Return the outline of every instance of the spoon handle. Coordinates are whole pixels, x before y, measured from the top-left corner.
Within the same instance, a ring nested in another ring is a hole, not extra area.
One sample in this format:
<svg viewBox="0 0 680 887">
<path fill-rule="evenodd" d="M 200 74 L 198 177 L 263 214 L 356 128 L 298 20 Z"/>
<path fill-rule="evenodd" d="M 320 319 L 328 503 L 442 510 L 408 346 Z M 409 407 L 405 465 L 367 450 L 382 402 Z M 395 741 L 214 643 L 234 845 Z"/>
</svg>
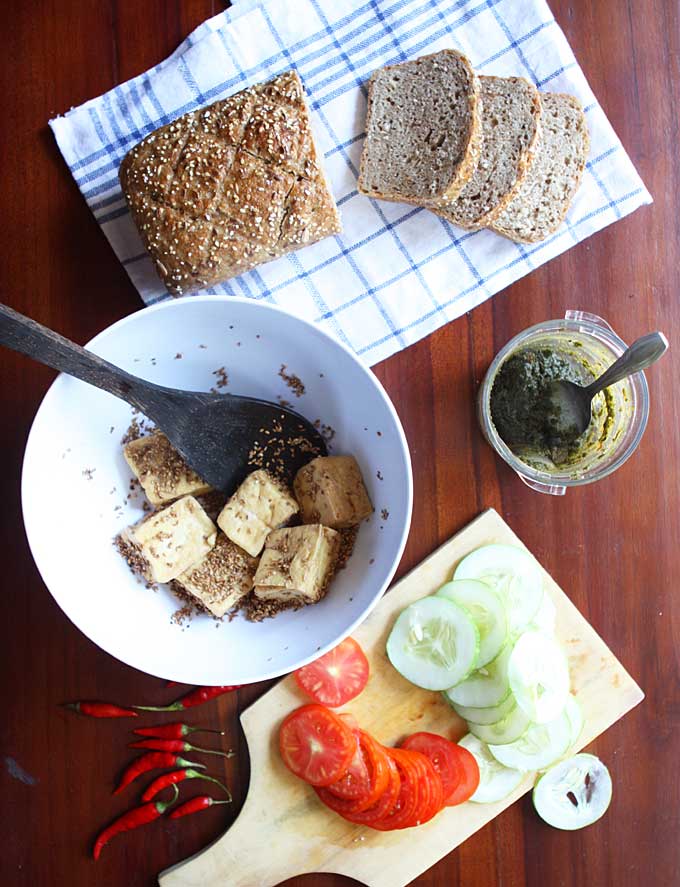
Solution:
<svg viewBox="0 0 680 887">
<path fill-rule="evenodd" d="M 607 387 L 634 373 L 642 370 L 654 363 L 663 355 L 670 345 L 663 333 L 657 331 L 645 335 L 638 339 L 599 377 L 585 389 L 590 397 Z"/>
<path fill-rule="evenodd" d="M 46 327 L 0 303 L 0 344 L 25 355 L 56 370 L 63 372 L 112 394 L 124 400 L 143 411 L 147 402 L 151 386 L 143 380 L 129 374 Z"/>
</svg>

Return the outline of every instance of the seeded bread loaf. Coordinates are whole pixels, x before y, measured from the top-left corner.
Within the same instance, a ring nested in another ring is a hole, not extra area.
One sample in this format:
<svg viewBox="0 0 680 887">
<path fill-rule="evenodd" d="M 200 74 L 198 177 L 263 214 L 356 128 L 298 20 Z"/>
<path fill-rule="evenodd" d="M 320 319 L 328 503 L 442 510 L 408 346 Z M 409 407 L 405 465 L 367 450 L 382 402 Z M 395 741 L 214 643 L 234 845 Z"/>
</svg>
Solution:
<svg viewBox="0 0 680 887">
<path fill-rule="evenodd" d="M 411 61 L 379 69 L 372 75 L 369 85 L 366 139 L 360 165 L 359 190 L 368 196 L 423 205 L 454 200 L 472 174 L 479 158 L 481 137 L 479 81 L 468 59 L 454 50 L 443 51 Z"/>
<path fill-rule="evenodd" d="M 494 231 L 518 242 L 536 242 L 544 239 L 555 231 L 563 221 L 573 197 L 580 184 L 589 151 L 589 137 L 584 113 L 580 103 L 574 96 L 563 94 L 541 94 L 543 110 L 541 118 L 542 133 L 539 145 L 527 174 L 515 197 L 495 219 L 490 226 Z"/>
<path fill-rule="evenodd" d="M 540 134 L 541 105 L 538 91 L 529 81 L 518 77 L 505 78 L 489 76 L 480 76 L 482 139 L 481 156 L 472 176 L 454 202 L 439 206 L 434 210 L 440 215 L 458 226 L 473 229 L 487 226 L 513 199 L 526 175 Z"/>
<path fill-rule="evenodd" d="M 341 231 L 338 212 L 317 158 L 301 81 L 295 71 L 289 71 L 207 107 L 187 114 L 150 134 L 126 155 L 119 170 L 120 181 L 134 221 L 167 289 L 176 295 L 221 282 L 290 251 Z"/>
</svg>

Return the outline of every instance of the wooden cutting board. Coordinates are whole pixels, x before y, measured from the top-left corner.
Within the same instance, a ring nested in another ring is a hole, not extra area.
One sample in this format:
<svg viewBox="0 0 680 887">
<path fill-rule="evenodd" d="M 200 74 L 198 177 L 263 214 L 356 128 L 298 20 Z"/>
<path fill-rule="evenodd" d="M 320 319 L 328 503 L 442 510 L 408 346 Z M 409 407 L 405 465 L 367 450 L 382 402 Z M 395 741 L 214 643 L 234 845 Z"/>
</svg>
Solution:
<svg viewBox="0 0 680 887">
<path fill-rule="evenodd" d="M 391 833 L 378 832 L 348 823 L 322 806 L 313 792 L 282 765 L 277 749 L 277 727 L 290 711 L 307 701 L 289 675 L 242 714 L 241 720 L 250 751 L 251 778 L 248 796 L 237 820 L 222 837 L 202 852 L 159 875 L 161 887 L 205 887 L 212 884 L 233 887 L 272 887 L 292 876 L 313 872 L 331 872 L 349 876 L 371 887 L 404 887 L 529 790 L 534 782 L 530 774 L 509 797 L 495 804 L 468 804 L 446 809 L 425 826 Z M 384 744 L 395 744 L 407 733 L 425 729 L 456 739 L 466 733 L 465 726 L 439 694 L 414 687 L 394 671 L 385 654 L 386 639 L 398 613 L 409 603 L 431 593 L 450 578 L 457 561 L 477 547 L 493 542 L 523 545 L 495 511 L 486 511 L 396 584 L 354 634 L 370 660 L 371 676 L 365 691 L 345 707 Z M 546 589 L 557 607 L 557 635 L 569 657 L 572 690 L 583 708 L 585 726 L 577 747 L 583 748 L 645 697 L 602 640 L 548 574 L 544 572 Z"/>
</svg>

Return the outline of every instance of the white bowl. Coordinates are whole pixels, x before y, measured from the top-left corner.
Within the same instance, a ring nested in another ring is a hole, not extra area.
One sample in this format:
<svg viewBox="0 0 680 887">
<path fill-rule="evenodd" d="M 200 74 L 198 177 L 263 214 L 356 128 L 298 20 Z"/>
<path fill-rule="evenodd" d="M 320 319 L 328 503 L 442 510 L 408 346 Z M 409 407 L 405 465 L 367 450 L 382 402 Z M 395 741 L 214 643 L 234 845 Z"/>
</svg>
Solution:
<svg viewBox="0 0 680 887">
<path fill-rule="evenodd" d="M 127 501 L 131 474 L 122 456 L 121 439 L 131 420 L 131 407 L 114 397 L 65 375 L 60 376 L 48 391 L 35 418 L 26 447 L 22 483 L 23 514 L 30 547 L 43 580 L 61 608 L 80 630 L 107 652 L 144 672 L 185 683 L 207 685 L 254 682 L 288 673 L 334 646 L 363 620 L 385 591 L 398 565 L 408 533 L 412 506 L 412 478 L 408 447 L 398 416 L 380 383 L 350 350 L 315 326 L 262 302 L 209 296 L 163 302 L 122 319 L 91 340 L 90 349 L 120 367 L 161 385 L 204 391 L 216 384 L 215 370 L 224 366 L 230 381 L 226 391 L 272 400 L 282 397 L 309 419 L 319 419 L 336 430 L 331 452 L 356 455 L 376 511 L 370 520 L 361 525 L 354 553 L 321 603 L 254 624 L 241 616 L 220 624 L 203 614 L 181 627 L 170 619 L 181 605 L 165 587 L 155 592 L 137 581 L 111 543 L 118 531 L 142 517 L 142 495 Z M 283 363 L 304 382 L 306 393 L 297 399 L 278 374 Z"/>
</svg>

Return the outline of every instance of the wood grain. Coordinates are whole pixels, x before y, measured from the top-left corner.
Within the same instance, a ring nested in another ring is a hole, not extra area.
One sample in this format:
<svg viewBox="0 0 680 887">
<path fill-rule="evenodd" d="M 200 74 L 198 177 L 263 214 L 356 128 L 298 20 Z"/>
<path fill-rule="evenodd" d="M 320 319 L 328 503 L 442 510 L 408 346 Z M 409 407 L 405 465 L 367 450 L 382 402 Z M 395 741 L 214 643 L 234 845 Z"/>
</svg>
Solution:
<svg viewBox="0 0 680 887">
<path fill-rule="evenodd" d="M 676 0 L 551 0 L 551 6 L 601 103 L 656 201 L 589 239 L 447 327 L 376 368 L 402 417 L 412 450 L 416 493 L 413 528 L 400 568 L 402 576 L 485 507 L 496 507 L 576 604 L 648 694 L 644 703 L 594 743 L 612 770 L 616 790 L 610 813 L 596 826 L 571 836 L 542 826 L 526 801 L 514 805 L 415 882 L 420 887 L 632 887 L 677 885 L 680 868 L 680 620 L 676 589 L 680 568 L 680 412 L 675 390 L 680 374 L 680 168 L 678 108 L 680 104 L 680 11 Z M 241 806 L 249 780 L 248 758 L 237 715 L 268 687 L 252 687 L 197 711 L 191 721 L 225 729 L 238 754 L 220 770 L 235 792 L 233 810 L 221 807 L 179 823 L 162 822 L 111 846 L 95 869 L 86 853 L 97 828 L 132 803 L 132 794 L 111 799 L 113 779 L 127 760 L 128 723 L 91 722 L 64 713 L 56 704 L 70 698 L 102 698 L 122 703 L 174 699 L 175 692 L 113 660 L 85 639 L 60 612 L 33 567 L 21 523 L 19 484 L 23 448 L 33 414 L 54 373 L 4 350 L 0 352 L 2 491 L 0 530 L 6 615 L 0 648 L 1 739 L 0 818 L 4 826 L 0 881 L 16 886 L 152 887 L 159 871 L 197 851 L 221 834 Z M 39 0 L 33 3 L 6 0 L 0 63 L 3 251 L 0 267 L 0 300 L 81 343 L 115 320 L 139 308 L 138 297 L 79 194 L 45 125 L 48 119 L 161 61 L 202 20 L 224 7 L 209 0 Z M 656 327 L 668 335 L 672 351 L 649 375 L 652 403 L 649 427 L 637 455 L 611 478 L 555 501 L 526 489 L 485 444 L 474 420 L 474 390 L 494 354 L 517 331 L 577 306 L 605 316 L 627 342 Z M 356 882 L 328 874 L 291 879 L 286 887 L 338 887 Z M 22 782 L 9 758 L 38 781 L 33 786 Z"/>
<path fill-rule="evenodd" d="M 529 791 L 536 777 L 528 773 L 518 788 L 495 804 L 469 804 L 447 809 L 422 828 L 387 834 L 350 824 L 322 806 L 310 788 L 286 770 L 276 746 L 276 729 L 284 718 L 306 700 L 292 676 L 286 677 L 241 715 L 252 764 L 251 784 L 243 810 L 227 833 L 204 852 L 160 875 L 160 887 L 197 887 L 228 882 L 233 887 L 273 887 L 290 874 L 322 871 L 349 875 L 370 887 L 404 887 Z M 489 508 L 398 582 L 354 634 L 369 659 L 371 677 L 366 689 L 346 706 L 361 726 L 386 745 L 397 745 L 407 733 L 422 729 L 458 740 L 468 729 L 440 694 L 416 688 L 395 671 L 386 655 L 386 641 L 397 617 L 407 605 L 432 594 L 449 579 L 460 559 L 481 546 L 496 543 L 521 546 L 521 541 L 495 511 Z M 585 727 L 573 750 L 578 751 L 644 699 L 641 690 L 550 576 L 544 571 L 544 591 L 556 605 L 556 636 L 568 658 L 571 688 L 583 712 Z M 273 836 L 266 854 L 257 854 L 264 834 Z"/>
</svg>

